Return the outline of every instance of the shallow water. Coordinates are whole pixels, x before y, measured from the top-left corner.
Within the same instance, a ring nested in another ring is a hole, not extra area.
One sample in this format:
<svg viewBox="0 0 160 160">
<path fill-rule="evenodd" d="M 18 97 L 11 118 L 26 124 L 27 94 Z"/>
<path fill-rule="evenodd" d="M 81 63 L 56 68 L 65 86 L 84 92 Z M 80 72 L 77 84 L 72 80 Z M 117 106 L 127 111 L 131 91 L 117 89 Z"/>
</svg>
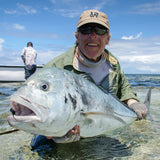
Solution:
<svg viewBox="0 0 160 160">
<path fill-rule="evenodd" d="M 134 87 L 133 81 L 135 85 L 134 90 L 137 94 L 140 100 L 143 102 L 149 87 L 153 87 L 152 92 L 150 112 L 154 121 L 144 120 L 136 121 L 130 125 L 116 130 L 106 135 L 96 137 L 92 138 L 83 139 L 78 142 L 67 144 L 54 144 L 49 140 L 44 144 L 33 151 L 30 146 L 30 141 L 33 135 L 22 131 L 21 131 L 0 135 L 0 160 L 30 160 L 28 159 L 37 160 L 45 159 L 68 160 L 79 160 L 108 159 L 139 160 L 143 159 L 148 160 L 156 160 L 160 159 L 160 97 L 160 88 L 158 83 L 159 79 L 152 76 L 152 78 L 147 76 L 142 79 L 146 82 L 147 78 L 152 80 L 147 85 L 143 85 L 144 81 L 138 81 L 134 82 L 132 77 L 128 77 L 130 82 Z M 9 114 L 9 100 L 10 96 L 18 89 L 21 83 L 14 83 L 8 84 L 2 83 L 4 84 L 0 84 L 0 133 L 13 129 L 8 124 L 6 119 Z"/>
</svg>

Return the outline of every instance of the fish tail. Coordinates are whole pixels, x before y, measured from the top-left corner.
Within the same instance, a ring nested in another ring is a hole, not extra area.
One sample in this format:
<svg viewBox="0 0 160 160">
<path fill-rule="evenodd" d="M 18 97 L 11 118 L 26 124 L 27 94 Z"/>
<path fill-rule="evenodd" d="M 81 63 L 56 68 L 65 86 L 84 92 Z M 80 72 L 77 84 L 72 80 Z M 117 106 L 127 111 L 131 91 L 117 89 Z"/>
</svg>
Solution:
<svg viewBox="0 0 160 160">
<path fill-rule="evenodd" d="M 146 106 L 148 110 L 148 113 L 146 119 L 152 121 L 153 121 L 153 119 L 150 113 L 150 109 L 151 97 L 151 92 L 152 88 L 149 88 L 148 92 L 147 93 L 146 98 L 144 102 L 144 103 Z"/>
</svg>

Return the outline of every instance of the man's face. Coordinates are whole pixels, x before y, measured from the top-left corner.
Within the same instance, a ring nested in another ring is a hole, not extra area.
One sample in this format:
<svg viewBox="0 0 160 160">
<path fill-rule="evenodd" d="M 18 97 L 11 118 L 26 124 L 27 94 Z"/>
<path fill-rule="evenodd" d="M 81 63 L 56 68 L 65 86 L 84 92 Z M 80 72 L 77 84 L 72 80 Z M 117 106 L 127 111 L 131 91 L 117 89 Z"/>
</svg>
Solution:
<svg viewBox="0 0 160 160">
<path fill-rule="evenodd" d="M 94 28 L 90 34 L 85 34 L 80 31 L 82 30 L 78 31 L 78 32 L 76 36 L 77 41 L 78 45 L 79 48 L 84 55 L 89 59 L 93 61 L 98 61 L 105 48 L 105 44 L 106 45 L 109 43 L 110 37 L 108 33 L 103 34 L 105 35 L 100 35 L 96 34 Z M 83 28 L 88 27 L 97 27 L 101 28 L 102 26 L 98 25 L 100 24 L 93 23 L 91 24 L 84 25 L 85 27 Z"/>
</svg>

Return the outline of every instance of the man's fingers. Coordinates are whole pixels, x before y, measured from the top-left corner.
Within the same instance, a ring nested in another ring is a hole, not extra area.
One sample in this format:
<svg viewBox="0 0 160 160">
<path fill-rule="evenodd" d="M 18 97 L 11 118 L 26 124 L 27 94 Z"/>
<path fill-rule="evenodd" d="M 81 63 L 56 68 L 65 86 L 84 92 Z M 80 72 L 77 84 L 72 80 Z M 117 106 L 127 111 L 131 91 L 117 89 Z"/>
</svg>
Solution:
<svg viewBox="0 0 160 160">
<path fill-rule="evenodd" d="M 54 137 L 45 137 L 48 139 L 52 139 Z"/>
</svg>

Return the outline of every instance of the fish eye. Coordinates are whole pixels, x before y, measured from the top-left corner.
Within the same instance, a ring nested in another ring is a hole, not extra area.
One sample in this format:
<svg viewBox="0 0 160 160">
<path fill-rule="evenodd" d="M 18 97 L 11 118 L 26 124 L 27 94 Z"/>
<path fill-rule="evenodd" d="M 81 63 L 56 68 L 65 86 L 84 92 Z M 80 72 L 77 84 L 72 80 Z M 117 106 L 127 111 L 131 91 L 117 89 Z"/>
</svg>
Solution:
<svg viewBox="0 0 160 160">
<path fill-rule="evenodd" d="M 46 82 L 44 82 L 40 84 L 40 89 L 44 91 L 48 91 L 49 87 L 49 84 Z"/>
</svg>

